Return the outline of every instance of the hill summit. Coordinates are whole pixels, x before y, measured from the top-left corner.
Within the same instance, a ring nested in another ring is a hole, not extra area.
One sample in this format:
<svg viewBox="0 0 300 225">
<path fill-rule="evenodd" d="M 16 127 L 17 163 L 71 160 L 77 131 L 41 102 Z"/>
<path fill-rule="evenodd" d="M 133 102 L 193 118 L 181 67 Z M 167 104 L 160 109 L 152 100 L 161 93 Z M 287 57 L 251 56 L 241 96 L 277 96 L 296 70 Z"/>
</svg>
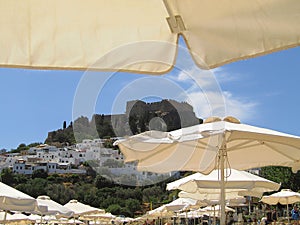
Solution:
<svg viewBox="0 0 300 225">
<path fill-rule="evenodd" d="M 49 132 L 45 143 L 54 145 L 75 144 L 75 142 L 80 142 L 84 139 L 89 139 L 104 138 L 117 137 L 137 134 L 145 131 L 152 130 L 170 131 L 198 124 L 203 122 L 202 119 L 197 118 L 193 110 L 192 106 L 185 102 L 178 102 L 174 100 L 163 100 L 159 102 L 154 102 L 148 103 L 138 100 L 136 100 L 127 102 L 126 107 L 126 112 L 122 114 L 113 115 L 95 114 L 90 121 L 87 117 L 79 117 L 67 127 L 65 120 L 64 123 L 63 128 L 58 130 Z"/>
</svg>

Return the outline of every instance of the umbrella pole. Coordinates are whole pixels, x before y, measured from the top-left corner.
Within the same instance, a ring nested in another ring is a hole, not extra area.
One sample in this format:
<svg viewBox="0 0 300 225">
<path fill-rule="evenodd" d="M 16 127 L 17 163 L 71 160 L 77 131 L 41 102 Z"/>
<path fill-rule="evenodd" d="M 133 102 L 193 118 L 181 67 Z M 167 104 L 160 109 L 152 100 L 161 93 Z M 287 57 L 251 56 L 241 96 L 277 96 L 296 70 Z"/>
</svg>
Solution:
<svg viewBox="0 0 300 225">
<path fill-rule="evenodd" d="M 215 208 L 215 204 L 213 207 L 214 212 L 213 210 L 214 213 L 213 216 L 213 225 L 216 225 L 216 217 Z"/>
<path fill-rule="evenodd" d="M 7 214 L 7 210 L 5 210 L 4 213 L 4 225 L 6 225 Z"/>
<path fill-rule="evenodd" d="M 220 184 L 221 190 L 221 200 L 220 207 L 221 207 L 220 214 L 221 212 L 220 219 L 220 225 L 225 225 L 225 190 L 225 161 L 226 147 L 224 143 L 223 143 L 221 148 L 220 151 L 220 163 L 221 181 L 221 186 Z M 225 137 L 223 137 L 223 140 L 225 140 Z"/>
<path fill-rule="evenodd" d="M 287 212 L 288 224 L 290 224 L 289 212 L 289 208 L 287 203 Z"/>
</svg>

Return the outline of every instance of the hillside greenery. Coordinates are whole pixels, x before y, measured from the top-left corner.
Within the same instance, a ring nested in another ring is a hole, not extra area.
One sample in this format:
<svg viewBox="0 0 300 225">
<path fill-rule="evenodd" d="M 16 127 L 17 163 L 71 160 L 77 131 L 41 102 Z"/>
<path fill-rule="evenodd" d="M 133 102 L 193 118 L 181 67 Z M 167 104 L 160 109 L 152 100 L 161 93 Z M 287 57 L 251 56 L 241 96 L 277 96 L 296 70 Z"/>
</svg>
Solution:
<svg viewBox="0 0 300 225">
<path fill-rule="evenodd" d="M 65 204 L 72 199 L 76 199 L 81 202 L 99 208 L 103 209 L 116 215 L 123 215 L 132 217 L 143 214 L 148 210 L 150 210 L 150 205 L 157 207 L 164 203 L 170 202 L 176 193 L 169 192 L 165 191 L 166 183 L 172 181 L 172 179 L 151 186 L 135 187 L 118 185 L 95 173 L 91 168 L 87 168 L 87 175 L 69 174 L 60 175 L 58 174 L 47 175 L 43 170 L 39 171 L 36 171 L 30 176 L 19 174 L 15 174 L 8 168 L 2 170 L 1 175 L 1 181 L 35 198 L 41 195 L 47 195 L 53 200 L 61 204 Z"/>
<path fill-rule="evenodd" d="M 35 171 L 31 176 L 27 176 L 19 174 L 15 174 L 8 168 L 2 170 L 1 175 L 1 181 L 26 193 L 35 198 L 41 195 L 46 195 L 55 201 L 64 204 L 73 199 L 76 199 L 81 202 L 99 208 L 101 208 L 116 215 L 123 215 L 133 217 L 144 213 L 152 207 L 155 208 L 165 203 L 172 201 L 177 195 L 179 191 L 166 191 L 166 184 L 174 180 L 174 177 L 154 185 L 138 187 L 126 186 L 118 185 L 96 173 L 92 168 L 87 167 L 87 175 L 68 174 L 66 175 L 53 174 L 49 175 L 42 171 Z M 289 168 L 281 167 L 266 167 L 261 170 L 263 177 L 281 183 L 281 188 L 288 188 L 296 191 L 300 191 L 300 173 L 293 174 Z M 188 175 L 192 172 L 182 173 L 182 175 Z"/>
</svg>

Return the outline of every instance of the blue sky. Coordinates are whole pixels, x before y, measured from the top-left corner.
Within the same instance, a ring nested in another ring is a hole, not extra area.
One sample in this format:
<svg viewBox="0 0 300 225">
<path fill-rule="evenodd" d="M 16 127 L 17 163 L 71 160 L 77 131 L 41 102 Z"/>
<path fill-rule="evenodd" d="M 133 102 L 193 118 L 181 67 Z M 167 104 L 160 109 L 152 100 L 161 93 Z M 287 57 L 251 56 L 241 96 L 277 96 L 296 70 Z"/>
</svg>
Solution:
<svg viewBox="0 0 300 225">
<path fill-rule="evenodd" d="M 300 103 L 299 99 L 300 93 L 300 48 L 299 47 L 229 64 L 210 71 L 202 71 L 194 66 L 192 60 L 186 53 L 179 53 L 178 66 L 168 74 L 163 76 L 154 76 L 119 73 L 109 75 L 109 80 L 105 82 L 98 79 L 105 73 L 89 73 L 81 71 L 55 71 L 0 68 L 0 106 L 1 111 L 0 130 L 0 148 L 10 149 L 15 148 L 21 143 L 29 144 L 33 142 L 44 142 L 48 132 L 62 127 L 64 120 L 68 123 L 80 113 L 89 116 L 94 113 L 112 114 L 125 112 L 125 105 L 127 100 L 140 99 L 144 100 L 169 98 L 188 102 L 194 106 L 196 114 L 200 117 L 206 117 L 217 114 L 221 116 L 232 115 L 238 118 L 244 123 L 276 130 L 300 136 Z M 94 99 L 90 104 L 87 99 Z M 93 88 L 98 91 L 92 93 Z M 82 111 L 77 111 L 73 109 L 82 109 Z"/>
</svg>

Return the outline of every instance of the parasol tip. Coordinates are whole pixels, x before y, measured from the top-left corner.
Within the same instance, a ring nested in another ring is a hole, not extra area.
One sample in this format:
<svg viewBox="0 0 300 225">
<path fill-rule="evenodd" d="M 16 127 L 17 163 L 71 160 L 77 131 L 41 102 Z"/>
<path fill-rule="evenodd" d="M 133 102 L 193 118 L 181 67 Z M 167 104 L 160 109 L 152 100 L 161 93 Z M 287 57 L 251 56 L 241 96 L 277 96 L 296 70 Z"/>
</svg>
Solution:
<svg viewBox="0 0 300 225">
<path fill-rule="evenodd" d="M 223 121 L 233 123 L 240 124 L 240 121 L 236 118 L 232 116 L 228 116 L 224 118 Z M 206 123 L 210 123 L 215 122 L 222 121 L 222 119 L 218 117 L 209 117 L 203 122 Z"/>
</svg>

